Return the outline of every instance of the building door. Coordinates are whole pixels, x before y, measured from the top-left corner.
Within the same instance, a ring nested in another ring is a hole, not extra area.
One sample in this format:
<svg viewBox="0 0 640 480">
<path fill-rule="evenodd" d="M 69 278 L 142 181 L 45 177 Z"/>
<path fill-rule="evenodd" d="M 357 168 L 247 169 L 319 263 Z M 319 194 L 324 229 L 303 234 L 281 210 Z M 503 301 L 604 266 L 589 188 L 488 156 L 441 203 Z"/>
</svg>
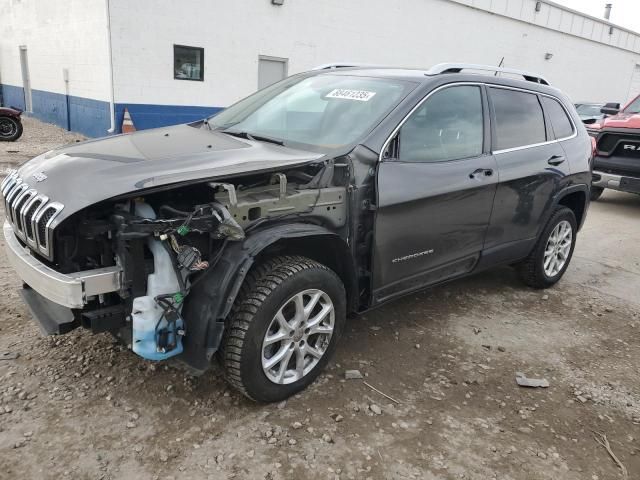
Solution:
<svg viewBox="0 0 640 480">
<path fill-rule="evenodd" d="M 23 45 L 19 47 L 21 69 L 23 85 L 25 106 L 25 110 L 28 112 L 32 112 L 32 96 L 28 63 L 27 51 L 27 47 Z"/>
<path fill-rule="evenodd" d="M 279 81 L 287 77 L 288 63 L 288 59 L 275 57 L 261 56 L 259 58 L 258 83 L 258 89 L 262 89 Z"/>
<path fill-rule="evenodd" d="M 627 100 L 635 99 L 640 93 L 640 64 L 635 64 L 631 79 L 629 91 Z"/>
</svg>

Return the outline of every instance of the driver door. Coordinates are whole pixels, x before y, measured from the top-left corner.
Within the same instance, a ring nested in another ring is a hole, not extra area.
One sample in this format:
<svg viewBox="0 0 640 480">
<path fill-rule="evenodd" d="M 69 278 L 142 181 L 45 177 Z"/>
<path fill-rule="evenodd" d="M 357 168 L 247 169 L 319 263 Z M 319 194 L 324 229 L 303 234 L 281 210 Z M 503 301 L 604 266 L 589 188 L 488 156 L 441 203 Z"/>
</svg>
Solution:
<svg viewBox="0 0 640 480">
<path fill-rule="evenodd" d="M 380 303 L 394 296 L 470 272 L 474 267 L 482 251 L 491 213 L 498 180 L 496 161 L 490 153 L 490 128 L 486 93 L 482 85 L 456 84 L 438 89 L 427 96 L 404 122 L 388 149 L 390 157 L 379 163 L 377 175 L 378 206 L 375 219 L 374 274 L 373 280 L 374 303 Z"/>
</svg>

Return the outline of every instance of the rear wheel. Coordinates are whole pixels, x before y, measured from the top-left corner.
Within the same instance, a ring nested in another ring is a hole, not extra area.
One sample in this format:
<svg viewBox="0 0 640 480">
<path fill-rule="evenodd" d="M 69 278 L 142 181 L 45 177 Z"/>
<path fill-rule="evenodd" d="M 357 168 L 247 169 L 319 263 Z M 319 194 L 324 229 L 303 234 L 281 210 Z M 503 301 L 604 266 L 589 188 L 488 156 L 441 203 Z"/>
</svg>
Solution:
<svg viewBox="0 0 640 480">
<path fill-rule="evenodd" d="M 604 191 L 604 188 L 600 187 L 596 187 L 592 186 L 591 188 L 590 197 L 590 201 L 594 201 L 598 200 Z"/>
<path fill-rule="evenodd" d="M 23 131 L 23 127 L 20 121 L 12 117 L 0 116 L 0 141 L 15 141 L 21 136 Z"/>
<path fill-rule="evenodd" d="M 536 243 L 532 251 L 526 259 L 518 264 L 517 268 L 524 283 L 534 288 L 547 288 L 558 282 L 566 270 L 570 262 L 576 242 L 577 224 L 575 216 L 572 210 L 566 207 L 560 207 L 554 212 Z"/>
<path fill-rule="evenodd" d="M 307 387 L 321 372 L 334 352 L 346 318 L 346 297 L 344 288 L 338 276 L 325 266 L 304 257 L 278 257 L 260 264 L 250 272 L 234 306 L 226 327 L 220 356 L 228 381 L 243 394 L 256 401 L 271 402 L 283 400 Z"/>
</svg>

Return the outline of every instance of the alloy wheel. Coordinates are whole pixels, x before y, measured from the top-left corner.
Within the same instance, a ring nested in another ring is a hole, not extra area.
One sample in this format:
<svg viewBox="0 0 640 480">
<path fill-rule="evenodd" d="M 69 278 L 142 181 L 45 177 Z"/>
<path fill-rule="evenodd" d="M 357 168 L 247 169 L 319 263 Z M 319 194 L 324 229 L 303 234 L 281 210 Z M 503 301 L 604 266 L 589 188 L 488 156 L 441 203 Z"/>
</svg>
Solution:
<svg viewBox="0 0 640 480">
<path fill-rule="evenodd" d="M 571 225 L 568 221 L 564 220 L 556 225 L 548 239 L 545 249 L 543 260 L 544 271 L 548 278 L 555 277 L 564 267 L 571 251 L 573 236 L 573 231 Z"/>
<path fill-rule="evenodd" d="M 270 381 L 277 384 L 289 384 L 300 380 L 316 366 L 326 352 L 334 332 L 335 318 L 335 311 L 333 303 L 328 294 L 321 290 L 315 289 L 309 289 L 296 294 L 286 301 L 273 318 L 266 332 L 262 346 L 262 367 L 265 374 Z"/>
</svg>

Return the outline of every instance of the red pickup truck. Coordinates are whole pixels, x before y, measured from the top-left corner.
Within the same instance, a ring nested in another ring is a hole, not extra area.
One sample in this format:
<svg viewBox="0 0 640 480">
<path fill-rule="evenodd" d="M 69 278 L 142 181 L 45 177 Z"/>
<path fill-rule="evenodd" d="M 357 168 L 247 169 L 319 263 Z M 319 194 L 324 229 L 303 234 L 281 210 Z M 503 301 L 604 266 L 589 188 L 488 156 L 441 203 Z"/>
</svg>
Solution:
<svg viewBox="0 0 640 480">
<path fill-rule="evenodd" d="M 593 123 L 586 126 L 588 132 L 596 141 L 596 152 L 593 165 L 593 180 L 591 192 L 591 200 L 597 200 L 606 188 L 640 194 L 640 95 L 628 103 L 621 111 L 619 104 L 608 103 L 601 110 L 605 117 Z"/>
</svg>

